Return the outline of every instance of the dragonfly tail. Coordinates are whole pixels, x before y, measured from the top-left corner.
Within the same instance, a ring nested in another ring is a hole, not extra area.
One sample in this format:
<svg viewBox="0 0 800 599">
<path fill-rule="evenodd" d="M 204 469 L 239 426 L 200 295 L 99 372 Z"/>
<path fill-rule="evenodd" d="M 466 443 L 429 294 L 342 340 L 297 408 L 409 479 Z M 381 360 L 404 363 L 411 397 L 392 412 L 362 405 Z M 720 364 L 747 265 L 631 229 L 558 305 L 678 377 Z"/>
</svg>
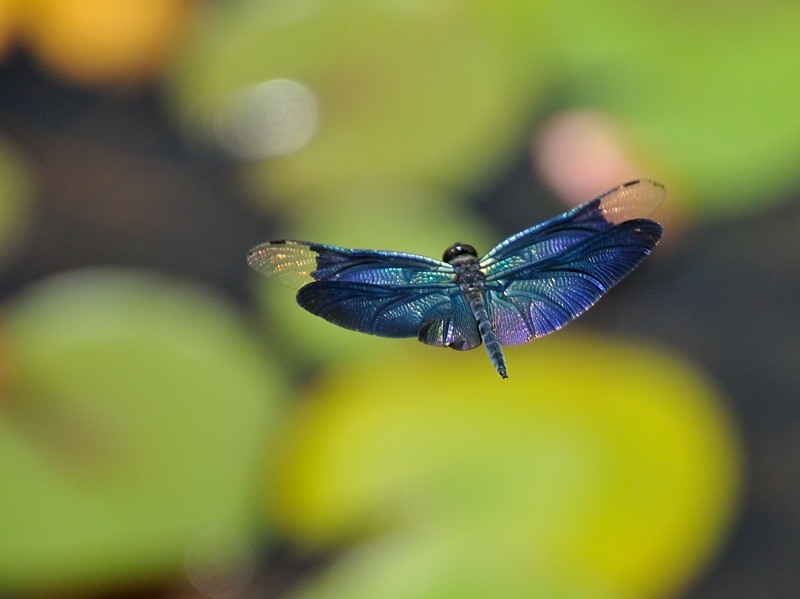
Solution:
<svg viewBox="0 0 800 599">
<path fill-rule="evenodd" d="M 476 289 L 467 292 L 467 297 L 470 308 L 477 322 L 480 335 L 490 360 L 501 377 L 505 379 L 508 378 L 507 369 L 503 352 L 497 336 L 491 325 L 488 316 L 482 290 Z"/>
</svg>

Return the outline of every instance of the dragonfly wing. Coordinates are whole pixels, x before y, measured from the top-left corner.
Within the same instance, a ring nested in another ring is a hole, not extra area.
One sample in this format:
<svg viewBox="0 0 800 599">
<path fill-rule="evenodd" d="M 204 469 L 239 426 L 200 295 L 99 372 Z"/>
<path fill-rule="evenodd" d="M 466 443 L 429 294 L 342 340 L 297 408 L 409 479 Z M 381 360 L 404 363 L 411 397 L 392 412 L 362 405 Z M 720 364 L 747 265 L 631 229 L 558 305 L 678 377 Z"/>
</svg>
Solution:
<svg viewBox="0 0 800 599">
<path fill-rule="evenodd" d="M 276 241 L 258 245 L 248 255 L 248 262 L 254 269 L 298 290 L 297 301 L 306 310 L 344 328 L 387 337 L 417 337 L 427 344 L 467 350 L 481 343 L 477 328 L 461 295 L 453 284 L 454 270 L 451 265 L 424 256 L 397 252 L 349 249 L 298 241 Z"/>
<path fill-rule="evenodd" d="M 417 337 L 425 343 L 438 346 L 449 346 L 459 349 L 469 349 L 481 343 L 474 320 L 470 321 L 468 309 L 460 294 L 450 295 L 455 288 L 445 284 L 436 284 L 417 286 L 385 286 L 343 281 L 321 281 L 311 283 L 301 288 L 297 295 L 297 303 L 310 312 L 344 328 L 385 337 Z"/>
<path fill-rule="evenodd" d="M 479 262 L 484 273 L 503 273 L 507 276 L 513 274 L 515 267 L 524 268 L 531 264 L 546 260 L 564 252 L 599 233 L 605 232 L 624 222 L 646 218 L 654 212 L 665 196 L 666 190 L 661 184 L 648 180 L 638 180 L 617 187 L 569 211 L 523 231 L 506 239 L 486 254 Z"/>
<path fill-rule="evenodd" d="M 314 245 L 303 242 L 283 241 L 273 241 L 258 245 L 249 251 L 247 257 L 248 264 L 258 272 L 292 288 L 297 289 L 314 280 L 312 274 L 316 269 L 318 252 L 313 249 Z"/>
<path fill-rule="evenodd" d="M 342 281 L 394 286 L 422 284 L 439 281 L 450 281 L 454 275 L 451 265 L 424 256 L 397 252 L 349 249 L 300 241 L 281 240 L 265 243 L 255 247 L 247 255 L 248 264 L 259 272 L 295 289 L 315 281 Z"/>
<path fill-rule="evenodd" d="M 480 346 L 482 342 L 476 321 L 462 293 L 450 294 L 450 303 L 441 305 L 439 309 L 429 314 L 429 318 L 424 321 L 418 335 L 419 340 L 429 345 L 443 347 L 448 347 L 458 350 L 468 350 Z"/>
<path fill-rule="evenodd" d="M 618 188 L 564 214 L 512 237 L 497 246 L 481 262 L 486 274 L 487 312 L 500 341 L 504 345 L 521 344 L 559 329 L 593 305 L 613 286 L 637 266 L 659 241 L 663 231 L 659 223 L 640 217 L 644 212 L 649 214 L 663 197 L 663 189 L 658 183 L 639 181 Z"/>
</svg>

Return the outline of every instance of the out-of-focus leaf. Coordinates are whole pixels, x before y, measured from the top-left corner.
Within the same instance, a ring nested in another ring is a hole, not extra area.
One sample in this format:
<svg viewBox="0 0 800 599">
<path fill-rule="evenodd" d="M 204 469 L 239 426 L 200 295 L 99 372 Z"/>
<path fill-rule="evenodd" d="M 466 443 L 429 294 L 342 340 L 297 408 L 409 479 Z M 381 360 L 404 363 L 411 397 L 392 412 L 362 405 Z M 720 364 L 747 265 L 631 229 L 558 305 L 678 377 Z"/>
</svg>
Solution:
<svg viewBox="0 0 800 599">
<path fill-rule="evenodd" d="M 439 2 L 406 7 L 357 1 L 336 4 L 231 2 L 216 5 L 190 45 L 176 72 L 174 97 L 191 130 L 208 135 L 227 99 L 241 87 L 278 79 L 292 79 L 310 88 L 319 104 L 319 134 L 298 154 L 253 163 L 250 179 L 274 201 L 279 197 L 290 198 L 289 210 L 307 210 L 309 201 L 316 201 L 332 188 L 354 185 L 363 178 L 379 176 L 394 179 L 465 185 L 490 169 L 510 149 L 509 140 L 521 137 L 518 123 L 527 115 L 538 79 L 532 65 L 542 57 L 542 52 L 530 51 L 517 60 L 509 55 L 512 44 L 500 18 L 486 19 L 486 6 L 480 1 L 457 6 Z M 523 57 L 528 73 L 524 79 L 519 76 L 518 66 Z M 540 43 L 541 36 L 527 39 L 529 49 Z"/>
<path fill-rule="evenodd" d="M 549 93 L 544 106 L 553 109 L 581 108 L 612 115 L 624 133 L 632 164 L 649 166 L 654 177 L 665 178 L 688 204 L 708 213 L 735 212 L 786 196 L 798 182 L 794 167 L 800 155 L 796 142 L 800 132 L 800 117 L 795 109 L 800 97 L 800 60 L 795 41 L 800 15 L 797 3 L 775 1 L 767 9 L 746 4 L 727 6 L 677 3 L 654 6 L 625 0 L 599 5 L 576 0 L 559 3 L 475 0 L 457 5 L 438 3 L 398 6 L 355 1 L 336 4 L 231 2 L 214 5 L 177 67 L 173 97 L 190 130 L 211 136 L 223 105 L 240 88 L 287 77 L 309 87 L 318 101 L 318 135 L 298 154 L 253 162 L 248 170 L 255 193 L 302 215 L 334 188 L 348 188 L 363 177 L 384 176 L 463 188 L 488 178 L 528 133 L 533 116 L 541 111 L 542 93 Z"/>
<path fill-rule="evenodd" d="M 796 108 L 800 100 L 800 54 L 797 50 L 796 33 L 800 24 L 800 5 L 793 2 L 770 2 L 769 7 L 745 3 L 734 5 L 670 3 L 655 5 L 626 0 L 590 6 L 580 0 L 545 4 L 553 42 L 564 66 L 560 73 L 571 103 L 609 111 L 622 120 L 655 160 L 685 195 L 686 203 L 711 213 L 727 213 L 760 206 L 780 198 L 799 183 L 796 165 L 800 157 L 800 113 Z"/>
<path fill-rule="evenodd" d="M 314 585 L 300 597 L 368 596 L 373 597 L 646 597 L 667 595 L 686 581 L 714 552 L 731 519 L 737 489 L 738 449 L 735 436 L 716 392 L 705 379 L 675 357 L 650 348 L 564 334 L 507 351 L 510 380 L 500 381 L 481 350 L 461 353 L 425 347 L 392 361 L 366 360 L 328 376 L 302 403 L 288 432 L 287 456 L 280 469 L 275 518 L 284 531 L 311 547 L 372 536 L 364 551 L 348 555 L 321 586 Z M 479 591 L 460 595 L 467 588 L 489 590 L 495 584 L 503 591 L 498 595 Z"/>
<path fill-rule="evenodd" d="M 131 583 L 149 576 L 179 575 L 187 548 L 198 535 L 220 530 L 247 538 L 252 528 L 253 481 L 264 445 L 269 442 L 281 390 L 281 379 L 229 306 L 206 291 L 140 273 L 105 270 L 63 275 L 41 283 L 16 299 L 4 316 L 5 353 L 9 361 L 0 413 L 0 482 L 4 503 L 0 515 L 0 588 L 44 592 Z"/>
</svg>

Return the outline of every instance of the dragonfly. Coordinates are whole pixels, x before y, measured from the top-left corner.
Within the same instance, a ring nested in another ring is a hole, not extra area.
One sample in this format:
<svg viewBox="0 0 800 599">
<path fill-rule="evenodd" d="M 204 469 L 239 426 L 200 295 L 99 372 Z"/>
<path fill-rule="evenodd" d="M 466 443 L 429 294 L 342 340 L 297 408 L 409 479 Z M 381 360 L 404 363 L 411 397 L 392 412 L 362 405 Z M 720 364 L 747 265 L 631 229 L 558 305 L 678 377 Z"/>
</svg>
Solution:
<svg viewBox="0 0 800 599">
<path fill-rule="evenodd" d="M 441 261 L 421 255 L 391 251 L 346 248 L 303 241 L 280 240 L 263 243 L 250 250 L 246 260 L 254 270 L 296 290 L 296 302 L 305 310 L 347 329 L 385 337 L 417 337 L 421 343 L 465 351 L 483 345 L 499 376 L 509 378 L 503 347 L 523 344 L 558 330 L 593 306 L 605 293 L 638 266 L 660 240 L 664 228 L 649 218 L 667 194 L 663 185 L 651 180 L 641 179 L 618 186 L 566 212 L 505 239 L 479 259 L 475 247 L 459 242 L 447 248 Z"/>
</svg>

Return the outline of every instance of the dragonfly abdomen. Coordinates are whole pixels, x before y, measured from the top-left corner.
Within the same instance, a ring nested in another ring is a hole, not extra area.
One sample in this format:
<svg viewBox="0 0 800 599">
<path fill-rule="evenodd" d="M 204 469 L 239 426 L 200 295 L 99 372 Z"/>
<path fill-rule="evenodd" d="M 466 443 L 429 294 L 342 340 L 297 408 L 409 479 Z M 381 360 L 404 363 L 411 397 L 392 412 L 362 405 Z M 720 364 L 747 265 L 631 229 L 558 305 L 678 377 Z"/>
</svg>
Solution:
<svg viewBox="0 0 800 599">
<path fill-rule="evenodd" d="M 466 296 L 470 309 L 477 322 L 479 333 L 488 355 L 492 363 L 502 378 L 508 378 L 506 365 L 503 352 L 498 338 L 489 320 L 482 290 L 481 288 L 467 290 Z"/>
</svg>

